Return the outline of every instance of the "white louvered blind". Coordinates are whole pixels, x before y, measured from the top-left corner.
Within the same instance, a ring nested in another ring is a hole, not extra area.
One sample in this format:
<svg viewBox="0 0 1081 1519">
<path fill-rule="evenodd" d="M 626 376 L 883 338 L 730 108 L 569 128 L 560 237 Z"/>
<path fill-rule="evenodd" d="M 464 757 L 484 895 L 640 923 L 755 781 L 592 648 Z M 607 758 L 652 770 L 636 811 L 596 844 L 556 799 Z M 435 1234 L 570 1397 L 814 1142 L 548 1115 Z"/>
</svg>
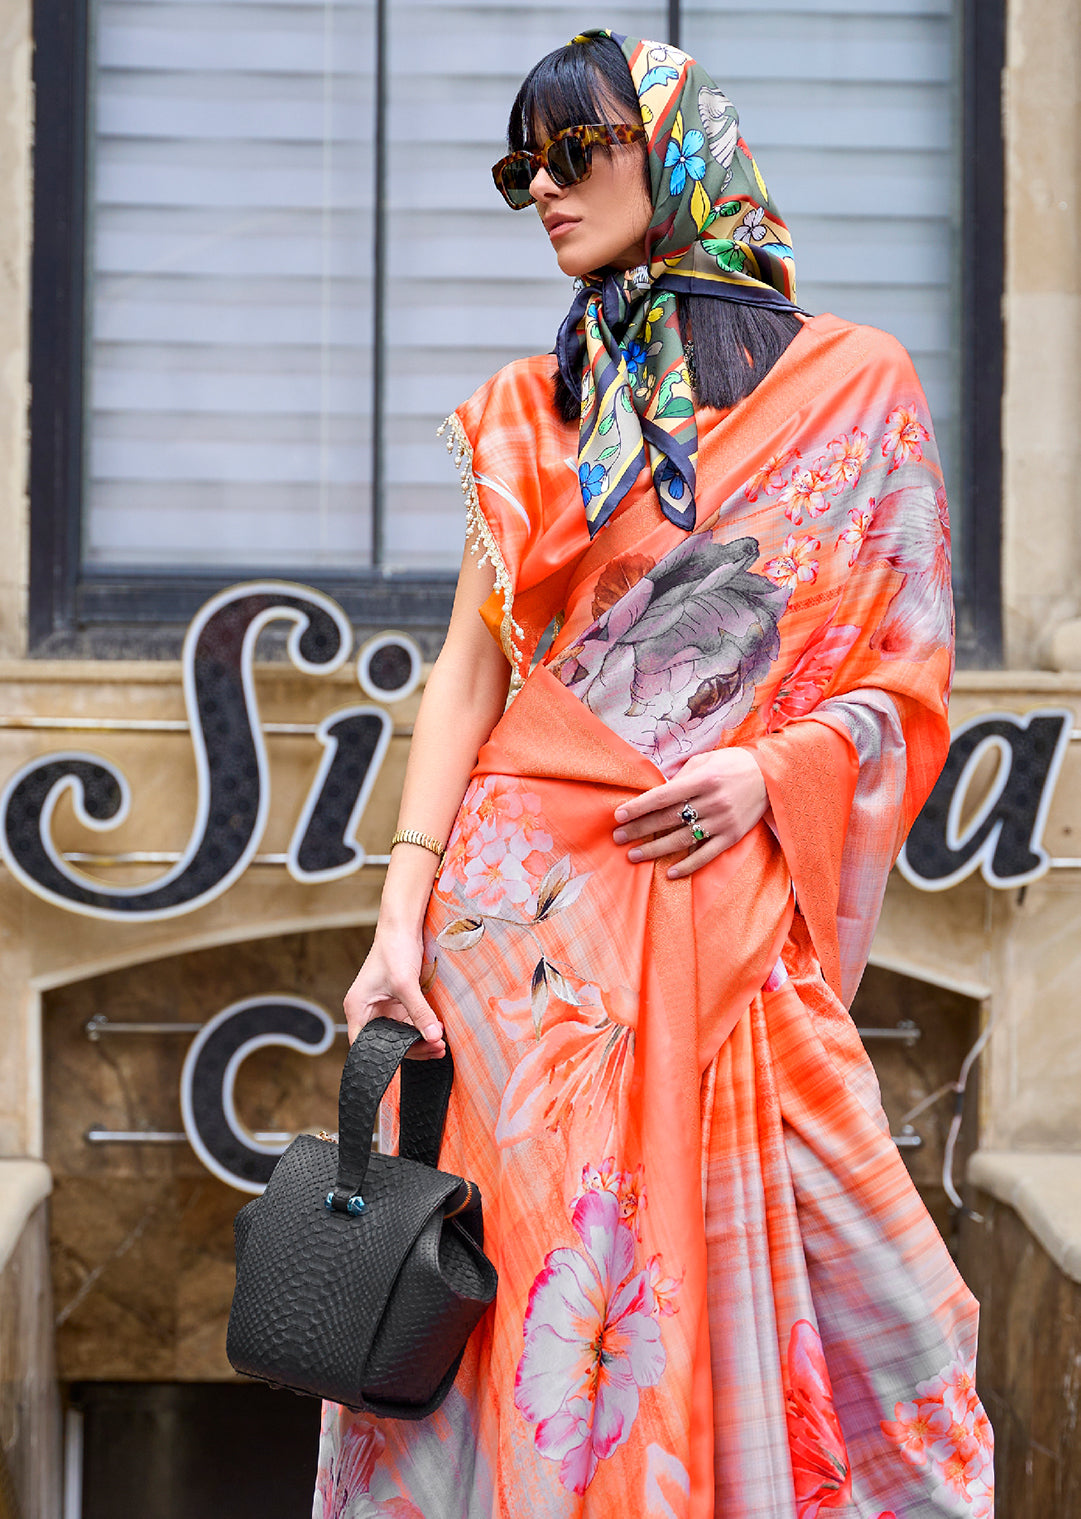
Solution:
<svg viewBox="0 0 1081 1519">
<path fill-rule="evenodd" d="M 344 568 L 369 564 L 372 0 L 128 0 L 98 0 L 92 244 L 92 305 L 86 556 L 95 565 Z M 385 448 L 384 566 L 395 570 L 454 567 L 461 552 L 463 505 L 435 425 L 493 371 L 519 354 L 550 350 L 571 291 L 532 212 L 509 213 L 491 185 L 490 164 L 502 153 L 507 112 L 521 78 L 536 58 L 591 24 L 663 36 L 668 5 L 534 5 L 527 0 L 390 0 L 389 27 Z M 958 412 L 954 274 L 957 169 L 955 0 L 761 0 L 755 5 L 683 0 L 683 39 L 739 104 L 744 129 L 794 235 L 801 303 L 893 330 L 913 353 L 949 461 Z"/>
<path fill-rule="evenodd" d="M 758 158 L 771 193 L 793 233 L 799 302 L 813 312 L 828 312 L 890 331 L 909 349 L 926 392 L 949 480 L 957 453 L 959 369 L 956 237 L 959 223 L 959 23 L 952 0 L 758 0 L 754 7 L 725 0 L 683 0 L 683 42 L 687 50 L 702 60 L 738 105 L 743 133 Z"/>
<path fill-rule="evenodd" d="M 373 11 L 371 0 L 101 0 L 94 9 L 88 321 L 90 341 L 83 558 L 89 566 L 335 567 L 369 562 L 372 85 Z"/>
<path fill-rule="evenodd" d="M 506 117 L 522 79 L 536 60 L 588 27 L 609 26 L 636 35 L 655 35 L 666 26 L 666 5 L 535 5 L 529 0 L 459 5 L 433 0 L 394 0 L 391 10 L 391 164 L 388 227 L 388 350 L 386 559 L 391 566 L 455 565 L 460 557 L 463 521 L 457 487 L 443 445 L 433 437 L 439 421 L 499 367 L 520 355 L 550 351 L 572 292 L 534 212 L 510 212 L 493 188 L 490 165 L 505 152 Z"/>
<path fill-rule="evenodd" d="M 794 235 L 800 303 L 892 330 L 913 353 L 949 461 L 957 419 L 958 358 L 954 322 L 952 242 L 956 201 L 955 46 L 951 0 L 881 0 L 874 8 L 848 0 L 760 0 L 754 5 L 684 0 L 682 42 L 736 99 L 744 129 Z M 392 9 L 392 174 L 388 322 L 398 341 L 390 356 L 387 553 L 395 565 L 453 563 L 460 548 L 460 519 L 440 449 L 430 441 L 433 424 L 501 364 L 522 353 L 548 351 L 568 302 L 569 287 L 531 213 L 509 214 L 496 197 L 488 175 L 517 85 L 533 60 L 586 26 L 604 24 L 638 35 L 664 34 L 667 7 L 583 10 L 555 5 L 538 12 L 528 3 L 462 7 L 396 1 Z"/>
</svg>

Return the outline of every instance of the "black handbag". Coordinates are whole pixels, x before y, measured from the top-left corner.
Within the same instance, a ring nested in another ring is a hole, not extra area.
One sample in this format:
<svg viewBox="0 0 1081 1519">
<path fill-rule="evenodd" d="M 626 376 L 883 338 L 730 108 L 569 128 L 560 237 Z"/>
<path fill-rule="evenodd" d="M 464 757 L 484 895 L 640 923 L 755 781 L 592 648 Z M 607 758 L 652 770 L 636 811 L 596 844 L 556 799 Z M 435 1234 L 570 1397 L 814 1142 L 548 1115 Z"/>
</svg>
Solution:
<svg viewBox="0 0 1081 1519">
<path fill-rule="evenodd" d="M 438 1408 L 452 1385 L 469 1335 L 496 1294 L 497 1272 L 483 1252 L 482 1201 L 475 1184 L 436 1169 L 453 1076 L 450 1049 L 441 1060 L 401 1061 L 420 1033 L 412 1026 L 381 1017 L 370 1022 L 353 1043 L 345 1062 L 340 1085 L 338 1143 L 303 1133 L 282 1154 L 263 1194 L 242 1208 L 235 1221 L 236 1282 L 227 1335 L 227 1355 L 235 1370 L 273 1385 L 391 1418 L 421 1419 Z M 372 1136 L 380 1100 L 401 1065 L 400 1143 L 398 1156 L 371 1152 Z"/>
</svg>

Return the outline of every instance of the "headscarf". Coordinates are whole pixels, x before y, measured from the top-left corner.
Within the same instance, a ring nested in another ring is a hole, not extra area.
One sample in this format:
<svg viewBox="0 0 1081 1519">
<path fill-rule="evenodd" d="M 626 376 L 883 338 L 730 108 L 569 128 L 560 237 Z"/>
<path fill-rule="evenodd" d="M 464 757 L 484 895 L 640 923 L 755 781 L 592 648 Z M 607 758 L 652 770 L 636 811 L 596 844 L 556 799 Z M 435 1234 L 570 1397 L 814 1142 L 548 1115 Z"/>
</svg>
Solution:
<svg viewBox="0 0 1081 1519">
<path fill-rule="evenodd" d="M 582 33 L 574 43 L 607 36 L 620 45 L 635 85 L 647 138 L 647 156 L 654 213 L 645 237 L 648 263 L 627 273 L 601 272 L 581 280 L 570 310 L 559 330 L 555 352 L 564 381 L 581 396 L 578 473 L 591 538 L 605 524 L 648 460 L 662 512 L 672 523 L 690 532 L 695 523 L 697 436 L 690 371 L 679 326 L 676 295 L 688 292 L 791 312 L 795 286 L 791 239 L 740 131 L 737 109 L 695 60 L 670 45 L 623 36 L 606 29 Z"/>
</svg>

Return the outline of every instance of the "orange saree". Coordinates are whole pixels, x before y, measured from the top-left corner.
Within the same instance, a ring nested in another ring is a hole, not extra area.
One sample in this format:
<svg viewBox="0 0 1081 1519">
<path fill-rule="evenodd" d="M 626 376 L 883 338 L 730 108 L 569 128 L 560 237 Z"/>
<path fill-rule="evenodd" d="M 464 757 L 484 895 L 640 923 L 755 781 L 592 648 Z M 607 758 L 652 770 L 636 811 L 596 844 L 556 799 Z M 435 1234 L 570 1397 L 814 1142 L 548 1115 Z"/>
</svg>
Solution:
<svg viewBox="0 0 1081 1519">
<path fill-rule="evenodd" d="M 567 1519 L 634 1511 L 651 1519 L 992 1518 L 991 1433 L 973 1387 L 977 1312 L 888 1135 L 873 1072 L 846 1009 L 862 970 L 889 869 L 946 753 L 952 627 L 946 506 L 925 403 L 906 354 L 886 335 L 826 316 L 811 319 L 751 398 L 730 412 L 699 411 L 698 526 L 689 535 L 662 516 L 647 471 L 591 543 L 578 490 L 576 430 L 551 409 L 551 357 L 523 360 L 500 372 L 450 419 L 476 548 L 494 561 L 498 588 L 483 613 L 514 667 L 516 695 L 480 755 L 429 905 L 425 988 L 455 1050 L 456 1076 L 441 1165 L 479 1181 L 500 1290 L 442 1410 L 422 1424 L 393 1424 L 325 1407 L 314 1518 Z M 772 818 L 691 878 L 668 881 L 664 861 L 632 865 L 611 839 L 615 806 L 678 772 L 687 756 L 731 743 L 753 749 L 767 782 Z M 558 631 L 541 659 L 534 656 L 553 620 Z"/>
</svg>

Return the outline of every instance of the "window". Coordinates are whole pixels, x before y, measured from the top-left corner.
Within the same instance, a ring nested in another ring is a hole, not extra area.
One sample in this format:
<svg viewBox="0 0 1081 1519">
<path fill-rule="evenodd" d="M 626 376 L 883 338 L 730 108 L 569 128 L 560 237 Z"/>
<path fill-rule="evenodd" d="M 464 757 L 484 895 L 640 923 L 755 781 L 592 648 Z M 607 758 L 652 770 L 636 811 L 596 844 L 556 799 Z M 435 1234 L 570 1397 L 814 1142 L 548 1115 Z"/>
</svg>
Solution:
<svg viewBox="0 0 1081 1519">
<path fill-rule="evenodd" d="M 954 0 L 765 0 L 753 6 L 720 0 L 606 7 L 401 0 L 38 0 L 36 218 L 33 338 L 31 624 L 40 652 L 166 652 L 201 599 L 230 580 L 271 572 L 324 585 L 363 627 L 410 626 L 434 645 L 447 616 L 462 539 L 462 499 L 434 427 L 491 372 L 519 354 L 549 350 L 567 303 L 567 286 L 531 217 L 507 214 L 489 182 L 515 88 L 532 61 L 588 24 L 679 38 L 731 92 L 795 240 L 802 303 L 893 329 L 914 354 L 942 437 L 960 531 L 962 609 L 970 605 L 972 501 L 997 534 L 997 481 L 987 475 L 998 441 L 987 421 L 999 402 L 985 395 L 980 450 L 972 445 L 973 376 L 974 343 L 957 322 L 962 97 L 988 113 L 995 48 L 981 11 L 982 65 Z M 994 152 L 981 179 L 986 215 L 993 216 Z M 993 635 L 998 591 L 980 613 Z M 981 266 L 985 286 L 996 278 L 993 258 Z"/>
</svg>

